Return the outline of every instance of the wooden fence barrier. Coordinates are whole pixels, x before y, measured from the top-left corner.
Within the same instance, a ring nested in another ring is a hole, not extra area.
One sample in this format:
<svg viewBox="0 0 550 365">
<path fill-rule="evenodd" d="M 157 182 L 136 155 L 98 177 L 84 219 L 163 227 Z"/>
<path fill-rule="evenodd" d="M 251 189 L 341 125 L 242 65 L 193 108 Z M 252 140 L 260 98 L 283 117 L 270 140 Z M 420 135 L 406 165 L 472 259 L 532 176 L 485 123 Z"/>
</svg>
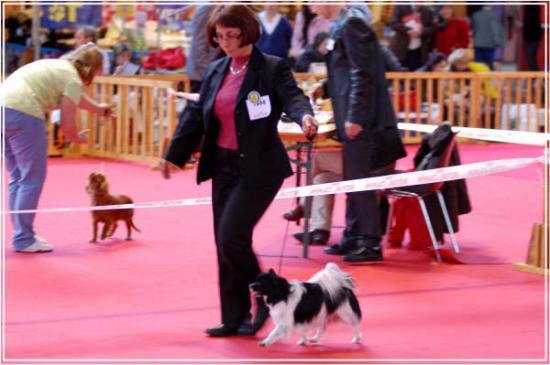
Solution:
<svg viewBox="0 0 550 365">
<path fill-rule="evenodd" d="M 96 114 L 80 110 L 77 117 L 80 129 L 90 129 L 88 143 L 74 146 L 66 152 L 72 155 L 81 155 L 95 157 L 114 158 L 124 160 L 151 163 L 157 163 L 162 152 L 173 132 L 177 121 L 176 100 L 167 96 L 167 87 L 177 88 L 181 82 L 185 91 L 189 91 L 189 78 L 184 75 L 144 75 L 135 77 L 122 76 L 96 77 L 93 84 L 87 90 L 88 94 L 95 100 L 116 105 L 116 119 L 98 117 Z"/>
<path fill-rule="evenodd" d="M 391 98 L 398 120 L 404 122 L 436 124 L 446 120 L 457 126 L 490 128 L 539 132 L 544 130 L 546 91 L 544 87 L 544 72 L 432 73 L 390 73 L 386 75 Z M 175 128 L 177 119 L 176 101 L 168 97 L 165 89 L 183 84 L 183 91 L 189 91 L 190 81 L 186 75 L 142 75 L 138 76 L 119 76 L 97 77 L 88 92 L 95 100 L 117 104 L 117 114 L 115 122 L 83 111 L 79 112 L 80 129 L 90 128 L 91 132 L 88 144 L 74 147 L 71 154 L 156 163 Z M 297 73 L 295 77 L 306 93 L 312 85 L 325 77 L 325 75 Z M 403 135 L 405 143 L 419 142 L 420 133 L 405 131 Z"/>
</svg>

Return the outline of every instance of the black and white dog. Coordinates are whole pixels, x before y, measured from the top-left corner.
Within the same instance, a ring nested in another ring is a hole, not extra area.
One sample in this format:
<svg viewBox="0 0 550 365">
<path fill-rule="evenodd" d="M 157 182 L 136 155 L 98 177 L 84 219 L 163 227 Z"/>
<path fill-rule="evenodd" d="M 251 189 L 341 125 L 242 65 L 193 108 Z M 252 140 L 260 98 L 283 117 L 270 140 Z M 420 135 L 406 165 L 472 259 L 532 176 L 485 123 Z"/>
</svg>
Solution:
<svg viewBox="0 0 550 365">
<path fill-rule="evenodd" d="M 316 274 L 306 282 L 293 281 L 289 282 L 275 273 L 272 269 L 268 272 L 260 274 L 250 287 L 255 295 L 263 298 L 269 308 L 271 317 L 276 326 L 265 339 L 260 342 L 260 346 L 267 346 L 295 331 L 300 335 L 299 345 L 306 345 L 307 336 L 311 331 L 316 330 L 316 335 L 308 341 L 313 342 L 319 342 L 328 321 L 332 317 L 338 317 L 344 322 L 352 326 L 354 334 L 352 343 L 360 343 L 361 335 L 359 327 L 361 319 L 361 310 L 357 299 L 353 292 L 353 280 L 334 263 L 328 263 L 324 269 Z"/>
</svg>

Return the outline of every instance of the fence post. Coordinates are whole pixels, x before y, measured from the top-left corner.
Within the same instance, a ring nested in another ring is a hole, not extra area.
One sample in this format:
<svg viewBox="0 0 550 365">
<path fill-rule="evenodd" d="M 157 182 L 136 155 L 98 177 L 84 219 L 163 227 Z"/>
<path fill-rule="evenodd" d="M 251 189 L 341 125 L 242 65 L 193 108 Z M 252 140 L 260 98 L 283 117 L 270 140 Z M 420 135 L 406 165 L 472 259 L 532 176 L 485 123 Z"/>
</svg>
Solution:
<svg viewBox="0 0 550 365">
<path fill-rule="evenodd" d="M 472 72 L 471 79 L 471 86 L 470 90 L 471 90 L 470 96 L 471 108 L 471 112 L 470 119 L 471 117 L 471 122 L 470 126 L 478 128 L 480 127 L 482 102 L 481 93 L 481 76 Z"/>
</svg>

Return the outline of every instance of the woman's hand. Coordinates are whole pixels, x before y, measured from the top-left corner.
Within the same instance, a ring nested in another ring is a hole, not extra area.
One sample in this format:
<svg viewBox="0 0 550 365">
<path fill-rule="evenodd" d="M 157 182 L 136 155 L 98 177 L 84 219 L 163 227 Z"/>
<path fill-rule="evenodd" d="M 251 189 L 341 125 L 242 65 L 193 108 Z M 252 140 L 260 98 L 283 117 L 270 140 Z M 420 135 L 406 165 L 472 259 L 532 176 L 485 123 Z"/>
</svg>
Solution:
<svg viewBox="0 0 550 365">
<path fill-rule="evenodd" d="M 302 119 L 302 127 L 304 134 L 308 140 L 311 140 L 316 136 L 319 124 L 317 120 L 311 115 L 304 115 Z"/>
<path fill-rule="evenodd" d="M 178 92 L 174 89 L 171 87 L 170 87 L 166 89 L 167 96 L 172 98 L 177 97 L 178 97 Z"/>
<path fill-rule="evenodd" d="M 352 122 L 346 121 L 345 124 L 345 130 L 346 134 L 349 139 L 353 140 L 362 132 L 363 128 L 360 124 L 357 124 Z"/>
<path fill-rule="evenodd" d="M 115 115 L 114 105 L 112 105 L 105 103 L 101 103 L 97 105 L 99 109 L 98 112 L 98 114 L 103 117 L 108 117 L 113 118 Z"/>
</svg>

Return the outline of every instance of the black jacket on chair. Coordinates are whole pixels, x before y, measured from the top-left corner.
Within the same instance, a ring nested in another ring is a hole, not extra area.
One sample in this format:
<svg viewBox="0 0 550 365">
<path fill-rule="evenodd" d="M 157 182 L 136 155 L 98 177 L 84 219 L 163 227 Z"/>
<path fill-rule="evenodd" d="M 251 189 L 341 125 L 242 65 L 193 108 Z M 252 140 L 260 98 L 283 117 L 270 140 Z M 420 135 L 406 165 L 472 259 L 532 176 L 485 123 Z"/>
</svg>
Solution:
<svg viewBox="0 0 550 365">
<path fill-rule="evenodd" d="M 447 207 L 454 232 L 459 232 L 459 223 L 458 216 L 464 214 L 468 213 L 472 210 L 466 183 L 463 178 L 458 180 L 448 181 L 444 183 L 441 191 Z M 449 137 L 449 133 L 452 133 L 450 126 L 448 129 L 438 129 L 442 133 L 423 136 L 422 142 L 414 158 L 415 170 L 422 170 L 422 164 L 426 163 L 426 159 L 430 158 L 430 152 L 435 151 L 442 148 L 442 146 Z M 434 230 L 437 239 L 442 240 L 444 234 L 447 230 L 442 212 L 435 193 L 425 197 L 426 205 Z M 458 148 L 456 143 L 450 155 L 449 166 L 455 166 L 461 164 Z"/>
<path fill-rule="evenodd" d="M 366 139 L 371 137 L 376 145 L 372 163 L 372 169 L 377 169 L 388 165 L 406 155 L 397 127 L 395 115 L 387 88 L 385 76 L 386 66 L 383 53 L 374 31 L 367 23 L 362 13 L 353 9 L 343 9 L 331 27 L 329 42 L 332 48 L 326 56 L 328 72 L 330 76 L 325 85 L 325 95 L 331 98 L 339 137 L 344 143 L 348 140 L 344 125 L 346 121 L 360 124 L 364 129 L 356 139 Z"/>
<path fill-rule="evenodd" d="M 277 125 L 283 110 L 294 120 L 300 122 L 305 114 L 314 115 L 308 99 L 298 87 L 286 62 L 280 58 L 263 54 L 254 47 L 244 79 L 238 95 L 235 110 L 235 123 L 240 161 L 239 167 L 241 175 L 245 182 L 252 185 L 262 185 L 291 176 L 292 171 L 286 151 L 279 137 Z M 210 179 L 213 174 L 216 144 L 220 123 L 214 114 L 214 105 L 217 94 L 232 60 L 228 56 L 211 63 L 203 81 L 198 102 L 189 104 L 182 114 L 164 158 L 178 166 L 183 166 L 204 136 L 197 176 L 197 183 Z M 246 102 L 249 95 L 253 91 L 262 96 L 269 95 L 272 111 L 267 117 L 255 120 L 249 118 Z"/>
</svg>

